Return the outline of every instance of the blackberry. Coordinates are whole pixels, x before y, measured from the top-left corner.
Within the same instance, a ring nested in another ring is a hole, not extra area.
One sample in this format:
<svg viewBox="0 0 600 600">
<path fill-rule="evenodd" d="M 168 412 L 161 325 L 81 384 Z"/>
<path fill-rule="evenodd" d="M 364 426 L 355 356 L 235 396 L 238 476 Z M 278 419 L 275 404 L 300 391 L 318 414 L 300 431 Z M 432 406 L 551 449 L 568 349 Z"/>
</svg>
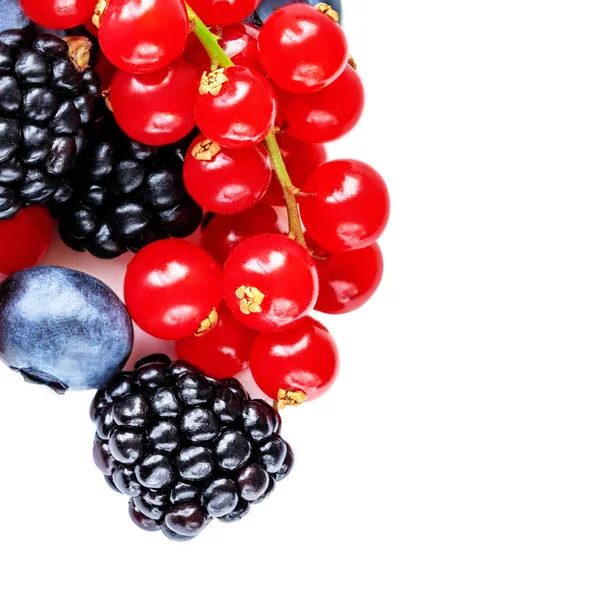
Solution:
<svg viewBox="0 0 600 600">
<path fill-rule="evenodd" d="M 31 204 L 41 204 L 53 200 L 64 202 L 73 195 L 69 174 L 85 147 L 87 142 L 86 124 L 91 120 L 95 101 L 100 92 L 99 79 L 93 70 L 87 67 L 91 43 L 84 38 L 70 38 L 70 44 L 50 34 L 37 35 L 30 29 L 13 29 L 0 32 L 0 220 L 13 217 L 23 208 Z"/>
<path fill-rule="evenodd" d="M 187 138 L 175 144 L 162 147 L 147 146 L 129 138 L 117 125 L 111 112 L 100 102 L 90 132 L 90 142 L 82 157 L 72 181 L 76 193 L 70 198 L 56 198 L 50 204 L 51 213 L 59 219 L 59 231 L 64 243 L 78 251 L 88 251 L 98 258 L 107 259 L 115 258 L 127 251 L 136 252 L 153 241 L 170 237 L 187 237 L 199 227 L 203 215 L 202 210 L 184 190 L 182 168 L 184 156 L 192 138 Z"/>
<path fill-rule="evenodd" d="M 170 539 L 186 541 L 194 537 L 214 518 L 227 522 L 236 522 L 248 514 L 251 504 L 262 502 L 273 492 L 275 485 L 289 474 L 294 462 L 293 451 L 279 434 L 281 421 L 277 412 L 263 400 L 251 400 L 244 388 L 234 379 L 218 381 L 204 375 L 191 365 L 182 361 L 171 362 L 168 356 L 158 354 L 148 356 L 138 361 L 132 372 L 122 372 L 113 378 L 107 387 L 97 393 L 91 407 L 91 416 L 97 429 L 94 445 L 94 459 L 111 488 L 129 497 L 129 513 L 135 524 L 148 531 L 161 530 Z"/>
</svg>

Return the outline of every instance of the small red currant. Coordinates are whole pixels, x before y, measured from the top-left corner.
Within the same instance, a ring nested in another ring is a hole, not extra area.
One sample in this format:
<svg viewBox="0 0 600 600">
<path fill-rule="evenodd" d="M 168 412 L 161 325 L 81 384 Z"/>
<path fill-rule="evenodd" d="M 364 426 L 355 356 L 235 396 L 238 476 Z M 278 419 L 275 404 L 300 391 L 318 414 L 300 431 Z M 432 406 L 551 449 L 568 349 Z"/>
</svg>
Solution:
<svg viewBox="0 0 600 600">
<path fill-rule="evenodd" d="M 219 319 L 217 324 L 209 331 L 183 339 L 176 344 L 176 353 L 179 359 L 190 362 L 207 375 L 219 379 L 223 379 L 233 377 L 247 368 L 249 364 L 251 347 L 257 332 L 246 327 L 233 317 L 227 308 L 224 306 L 219 309 Z"/>
<path fill-rule="evenodd" d="M 100 15 L 99 40 L 102 48 L 108 59 L 121 70 L 137 74 L 146 73 L 162 69 L 182 55 L 189 29 L 189 21 L 184 0 L 109 0 Z"/>
<path fill-rule="evenodd" d="M 206 210 L 221 214 L 230 214 L 242 212 L 257 204 L 265 194 L 271 179 L 271 168 L 266 149 L 262 146 L 254 146 L 237 150 L 226 149 L 200 135 L 192 143 L 185 157 L 183 173 L 185 185 L 191 196 Z"/>
<path fill-rule="evenodd" d="M 333 141 L 345 135 L 357 124 L 363 111 L 364 105 L 364 91 L 362 83 L 356 71 L 348 65 L 341 75 L 330 85 L 324 89 L 313 94 L 292 94 L 284 92 L 278 93 L 279 105 L 278 121 L 283 122 L 286 133 L 302 141 L 321 143 Z"/>
<path fill-rule="evenodd" d="M 336 344 L 328 330 L 316 320 L 307 316 L 285 330 L 272 333 L 260 333 L 256 339 L 251 350 L 250 367 L 254 380 L 266 395 L 277 400 L 283 405 L 295 405 L 315 399 L 322 395 L 332 386 L 339 369 L 339 358 Z"/>
<path fill-rule="evenodd" d="M 273 331 L 286 326 L 309 313 L 315 307 L 318 291 L 318 281 L 313 259 L 301 245 L 285 236 L 276 234 L 266 234 L 250 238 L 235 248 L 223 268 L 224 299 L 232 314 L 248 327 L 261 331 Z"/>
<path fill-rule="evenodd" d="M 46 28 L 56 30 L 74 28 L 84 23 L 92 18 L 98 0 L 21 0 L 21 6 L 26 15 L 34 22 Z M 9 10 L 5 8 L 2 10 Z"/>
<path fill-rule="evenodd" d="M 181 139 L 191 132 L 195 124 L 193 113 L 200 75 L 196 69 L 184 60 L 177 60 L 166 68 L 160 71 L 143 75 L 135 75 L 118 70 L 113 79 L 110 92 L 110 102 L 115 118 L 122 129 L 133 139 L 149 145 L 163 145 L 173 143 Z"/>
<path fill-rule="evenodd" d="M 242 21 L 252 14 L 260 4 L 261 0 L 188 0 L 189 4 L 203 22 L 207 25 L 228 25 Z"/>
<path fill-rule="evenodd" d="M 243 213 L 232 215 L 216 215 L 209 223 L 201 238 L 201 245 L 220 265 L 224 264 L 234 248 L 244 241 L 254 236 L 267 233 L 278 234 L 285 233 L 278 224 L 279 218 L 274 208 L 261 203 Z"/>
<path fill-rule="evenodd" d="M 327 154 L 324 146 L 320 144 L 308 144 L 298 140 L 285 134 L 277 134 L 277 141 L 288 172 L 294 185 L 301 188 L 313 171 L 327 160 Z M 284 206 L 285 202 L 281 185 L 276 177 L 273 177 L 270 185 L 263 199 L 264 202 L 277 206 Z M 298 195 L 297 202 L 302 199 Z"/>
<path fill-rule="evenodd" d="M 277 86 L 294 93 L 312 93 L 324 88 L 340 76 L 348 61 L 348 45 L 343 30 L 331 17 L 308 5 L 295 3 L 275 11 L 264 24 L 259 35 L 258 46 L 260 59 L 268 75 Z"/>
<path fill-rule="evenodd" d="M 318 244 L 331 251 L 340 251 L 364 248 L 374 243 L 384 230 L 389 219 L 390 201 L 388 189 L 382 177 L 370 165 L 354 160 L 336 160 L 324 164 L 317 168 L 303 187 L 303 191 L 307 193 L 300 206 L 301 216 L 308 233 Z"/>
<path fill-rule="evenodd" d="M 141 250 L 128 265 L 124 283 L 125 303 L 132 318 L 142 330 L 160 339 L 177 340 L 209 329 L 216 324 L 218 317 L 217 310 L 222 302 L 222 280 L 220 268 L 205 251 L 188 241 L 173 239 L 167 239 L 152 243 Z"/>
<path fill-rule="evenodd" d="M 53 230 L 53 222 L 47 210 L 39 206 L 32 206 L 22 210 L 13 218 L 6 220 L 0 220 L 0 274 L 9 275 L 23 269 L 31 267 L 39 263 L 47 251 L 51 241 Z"/>
<path fill-rule="evenodd" d="M 213 28 L 218 38 L 218 42 L 225 53 L 236 65 L 249 67 L 259 72 L 263 71 L 258 54 L 257 41 L 260 30 L 255 26 L 248 23 L 237 23 L 220 28 Z M 211 59 L 201 43 L 195 35 L 189 35 L 183 57 L 196 67 L 202 72 L 211 70 Z"/>
<path fill-rule="evenodd" d="M 361 307 L 372 297 L 381 282 L 383 274 L 383 258 L 379 245 L 376 243 L 365 248 L 357 250 L 344 252 L 333 252 L 322 258 L 316 258 L 315 263 L 319 278 L 319 294 L 315 310 L 325 313 L 334 314 L 348 313 Z"/>
<path fill-rule="evenodd" d="M 275 92 L 272 86 L 262 75 L 247 67 L 233 66 L 228 68 L 203 73 L 200 85 L 200 93 L 196 101 L 195 116 L 197 124 L 204 135 L 224 147 L 233 148 L 245 148 L 263 141 L 274 125 L 277 109 L 277 102 Z"/>
</svg>

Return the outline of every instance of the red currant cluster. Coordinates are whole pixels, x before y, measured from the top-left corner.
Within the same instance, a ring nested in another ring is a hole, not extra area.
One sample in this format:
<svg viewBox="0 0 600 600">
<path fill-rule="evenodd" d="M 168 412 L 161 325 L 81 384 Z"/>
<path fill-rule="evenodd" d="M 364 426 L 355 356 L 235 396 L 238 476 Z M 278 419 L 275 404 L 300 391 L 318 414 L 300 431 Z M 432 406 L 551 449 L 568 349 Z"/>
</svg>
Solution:
<svg viewBox="0 0 600 600">
<path fill-rule="evenodd" d="M 355 160 L 327 160 L 323 144 L 347 134 L 359 120 L 364 106 L 364 91 L 336 12 L 327 4 L 292 3 L 274 12 L 260 29 L 245 21 L 259 5 L 261 0 L 147 0 L 88 0 L 54 1 L 22 0 L 23 7 L 32 19 L 47 27 L 64 28 L 84 23 L 98 38 L 104 56 L 115 69 L 105 69 L 106 101 L 120 127 L 135 141 L 155 146 L 177 143 L 197 127 L 201 133 L 192 141 L 184 161 L 183 176 L 187 192 L 209 213 L 200 247 L 188 241 L 169 239 L 150 243 L 131 260 L 125 279 L 125 302 L 132 318 L 143 330 L 160 339 L 177 340 L 177 354 L 214 378 L 228 378 L 249 367 L 263 393 L 283 404 L 297 404 L 319 397 L 331 386 L 338 370 L 338 355 L 334 339 L 324 327 L 310 316 L 313 309 L 334 315 L 358 309 L 373 295 L 382 278 L 383 260 L 377 241 L 388 221 L 390 199 L 384 180 L 371 166 Z M 287 208 L 288 231 L 280 226 L 277 206 Z"/>
</svg>

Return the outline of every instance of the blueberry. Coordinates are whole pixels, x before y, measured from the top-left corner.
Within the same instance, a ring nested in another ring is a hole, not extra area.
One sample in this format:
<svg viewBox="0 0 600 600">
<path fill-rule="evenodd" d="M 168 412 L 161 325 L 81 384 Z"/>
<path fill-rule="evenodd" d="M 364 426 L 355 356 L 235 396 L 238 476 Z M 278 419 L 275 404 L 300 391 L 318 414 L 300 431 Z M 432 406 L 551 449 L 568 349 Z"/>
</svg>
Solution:
<svg viewBox="0 0 600 600">
<path fill-rule="evenodd" d="M 109 287 L 90 275 L 60 267 L 40 266 L 15 273 L 0 284 L 0 358 L 13 369 L 20 372 L 30 381 L 44 384 L 61 393 L 67 390 L 98 389 L 106 387 L 113 375 L 120 371 L 131 353 L 133 336 L 131 320 L 123 304 Z"/>
<path fill-rule="evenodd" d="M 254 22 L 259 26 L 276 10 L 290 4 L 297 3 L 307 4 L 311 6 L 316 6 L 323 0 L 263 0 L 257 9 L 254 16 Z M 341 23 L 342 9 L 342 4 L 341 0 L 327 0 L 327 2 L 340 16 L 340 21 Z"/>
<path fill-rule="evenodd" d="M 0 31 L 6 31 L 4 30 L 23 28 L 29 25 L 30 21 L 23 11 L 19 0 L 0 0 Z"/>
</svg>

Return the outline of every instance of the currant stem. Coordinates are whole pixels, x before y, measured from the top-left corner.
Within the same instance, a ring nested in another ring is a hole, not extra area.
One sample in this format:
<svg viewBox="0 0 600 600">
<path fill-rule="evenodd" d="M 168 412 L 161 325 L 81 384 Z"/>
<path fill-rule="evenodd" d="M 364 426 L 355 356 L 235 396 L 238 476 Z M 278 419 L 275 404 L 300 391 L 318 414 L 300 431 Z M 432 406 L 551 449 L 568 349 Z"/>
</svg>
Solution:
<svg viewBox="0 0 600 600">
<path fill-rule="evenodd" d="M 283 159 L 280 149 L 276 140 L 275 132 L 271 131 L 265 140 L 268 154 L 274 171 L 282 188 L 286 205 L 289 227 L 289 236 L 306 248 L 307 247 L 298 210 L 298 207 L 295 195 L 295 188 L 291 180 Z"/>
<path fill-rule="evenodd" d="M 308 249 L 302 227 L 295 195 L 298 191 L 292 183 L 275 136 L 275 130 L 272 130 L 264 141 L 274 171 L 282 188 L 287 210 L 290 237 Z M 232 60 L 228 57 L 220 46 L 217 39 L 199 18 L 193 9 L 186 4 L 189 19 L 194 27 L 193 31 L 208 53 L 212 63 L 224 68 L 235 65 Z"/>
<path fill-rule="evenodd" d="M 224 68 L 235 65 L 221 48 L 216 37 L 213 34 L 199 18 L 193 9 L 187 3 L 186 5 L 188 16 L 194 27 L 193 32 L 202 44 L 209 55 L 211 62 L 216 64 Z"/>
</svg>

